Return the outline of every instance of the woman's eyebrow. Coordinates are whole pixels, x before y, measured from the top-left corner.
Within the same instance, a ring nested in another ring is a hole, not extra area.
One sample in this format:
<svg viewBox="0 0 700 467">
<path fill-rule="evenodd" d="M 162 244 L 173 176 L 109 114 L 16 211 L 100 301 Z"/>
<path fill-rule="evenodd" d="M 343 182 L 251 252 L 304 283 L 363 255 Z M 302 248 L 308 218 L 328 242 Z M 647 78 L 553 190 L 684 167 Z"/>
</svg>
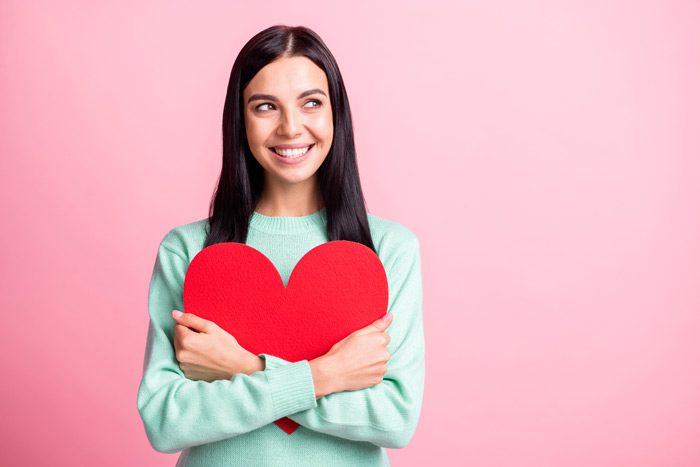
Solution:
<svg viewBox="0 0 700 467">
<path fill-rule="evenodd" d="M 249 103 L 254 100 L 269 100 L 277 102 L 279 100 L 275 96 L 267 94 L 254 94 L 249 97 L 248 102 Z M 308 90 L 301 93 L 296 99 L 300 99 L 309 95 L 314 94 L 321 94 L 327 97 L 325 92 L 318 88 L 313 88 L 315 89 Z"/>
</svg>

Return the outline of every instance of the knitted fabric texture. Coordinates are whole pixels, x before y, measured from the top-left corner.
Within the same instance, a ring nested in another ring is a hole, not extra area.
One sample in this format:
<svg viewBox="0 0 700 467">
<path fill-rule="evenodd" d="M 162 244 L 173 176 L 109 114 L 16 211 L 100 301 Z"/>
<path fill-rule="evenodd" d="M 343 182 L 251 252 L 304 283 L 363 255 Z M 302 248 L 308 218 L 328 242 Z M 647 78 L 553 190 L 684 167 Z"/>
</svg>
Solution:
<svg viewBox="0 0 700 467">
<path fill-rule="evenodd" d="M 289 362 L 275 355 L 259 354 L 265 360 L 265 369 L 251 374 L 235 374 L 229 380 L 199 381 L 186 378 L 175 356 L 173 341 L 174 321 L 171 316 L 172 309 L 183 309 L 182 297 L 184 278 L 189 263 L 205 244 L 207 219 L 175 227 L 164 236 L 158 248 L 148 292 L 149 323 L 142 377 L 137 396 L 137 406 L 149 441 L 155 450 L 166 453 L 181 452 L 177 466 L 243 465 L 248 466 L 389 466 L 386 448 L 402 448 L 408 444 L 416 429 L 422 404 L 424 381 L 424 338 L 422 308 L 422 285 L 419 241 L 415 234 L 399 223 L 368 214 L 371 235 L 380 260 L 386 270 L 389 288 L 388 310 L 395 316 L 387 331 L 391 338 L 388 348 L 391 355 L 383 382 L 361 390 L 336 392 L 317 399 L 308 360 Z M 252 215 L 246 244 L 262 252 L 276 267 L 286 286 L 294 266 L 310 249 L 327 241 L 325 208 L 306 216 L 266 216 L 256 212 Z M 301 425 L 289 436 L 272 422 L 283 417 L 288 417 Z"/>
</svg>

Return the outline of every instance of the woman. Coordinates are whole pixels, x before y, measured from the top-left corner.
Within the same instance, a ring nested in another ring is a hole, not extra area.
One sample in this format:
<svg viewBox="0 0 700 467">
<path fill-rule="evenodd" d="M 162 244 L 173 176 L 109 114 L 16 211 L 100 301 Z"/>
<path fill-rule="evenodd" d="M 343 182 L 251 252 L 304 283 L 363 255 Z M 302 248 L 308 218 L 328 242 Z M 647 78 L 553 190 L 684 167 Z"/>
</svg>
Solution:
<svg viewBox="0 0 700 467">
<path fill-rule="evenodd" d="M 416 428 L 422 403 L 424 375 L 424 344 L 419 243 L 417 237 L 403 225 L 367 213 L 358 175 L 350 110 L 344 84 L 335 60 L 321 39 L 307 27 L 273 26 L 255 35 L 242 49 L 232 68 L 223 115 L 223 164 L 208 218 L 173 228 L 161 240 L 149 288 L 149 327 L 143 375 L 136 402 L 150 442 L 157 451 L 170 453 L 182 451 L 177 465 L 241 465 L 330 466 L 389 465 L 385 448 L 406 447 Z M 222 242 L 241 242 L 259 250 L 273 262 L 286 284 L 296 263 L 310 249 L 329 240 L 361 242 L 376 252 L 386 271 L 389 284 L 389 311 L 385 317 L 337 342 L 325 356 L 309 361 L 289 362 L 270 354 L 253 355 L 216 324 L 189 313 L 181 314 L 184 276 L 190 261 L 204 247 Z M 287 417 L 301 425 L 290 436 L 272 422 Z"/>
</svg>

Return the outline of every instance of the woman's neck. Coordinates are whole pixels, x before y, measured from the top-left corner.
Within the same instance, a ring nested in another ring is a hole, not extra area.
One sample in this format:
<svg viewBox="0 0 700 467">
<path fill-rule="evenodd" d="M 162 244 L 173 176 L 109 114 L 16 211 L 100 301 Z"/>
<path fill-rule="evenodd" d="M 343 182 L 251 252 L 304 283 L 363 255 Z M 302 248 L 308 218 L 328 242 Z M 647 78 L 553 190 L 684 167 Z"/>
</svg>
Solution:
<svg viewBox="0 0 700 467">
<path fill-rule="evenodd" d="M 318 187 L 314 184 L 302 184 L 282 186 L 270 184 L 266 184 L 260 199 L 257 204 L 255 211 L 266 216 L 305 216 L 319 211 L 323 206 L 322 199 Z"/>
</svg>

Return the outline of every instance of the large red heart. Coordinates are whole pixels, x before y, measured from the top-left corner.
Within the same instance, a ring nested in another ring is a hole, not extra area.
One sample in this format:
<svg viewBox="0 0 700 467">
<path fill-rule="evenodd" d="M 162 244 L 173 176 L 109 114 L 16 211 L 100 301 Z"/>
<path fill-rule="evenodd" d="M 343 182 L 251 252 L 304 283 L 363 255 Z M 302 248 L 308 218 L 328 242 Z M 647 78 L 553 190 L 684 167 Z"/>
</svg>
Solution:
<svg viewBox="0 0 700 467">
<path fill-rule="evenodd" d="M 214 322 L 235 337 L 242 347 L 257 355 L 263 353 L 280 357 L 288 361 L 311 360 L 327 353 L 334 344 L 356 330 L 366 326 L 386 314 L 388 305 L 388 284 L 384 267 L 375 253 L 363 244 L 344 240 L 328 241 L 313 248 L 304 255 L 295 266 L 286 287 L 274 264 L 261 252 L 245 244 L 234 242 L 224 242 L 204 248 L 192 259 L 185 276 L 183 293 L 184 311 Z M 298 427 L 297 423 L 286 417 L 274 422 L 290 435 Z"/>
</svg>

